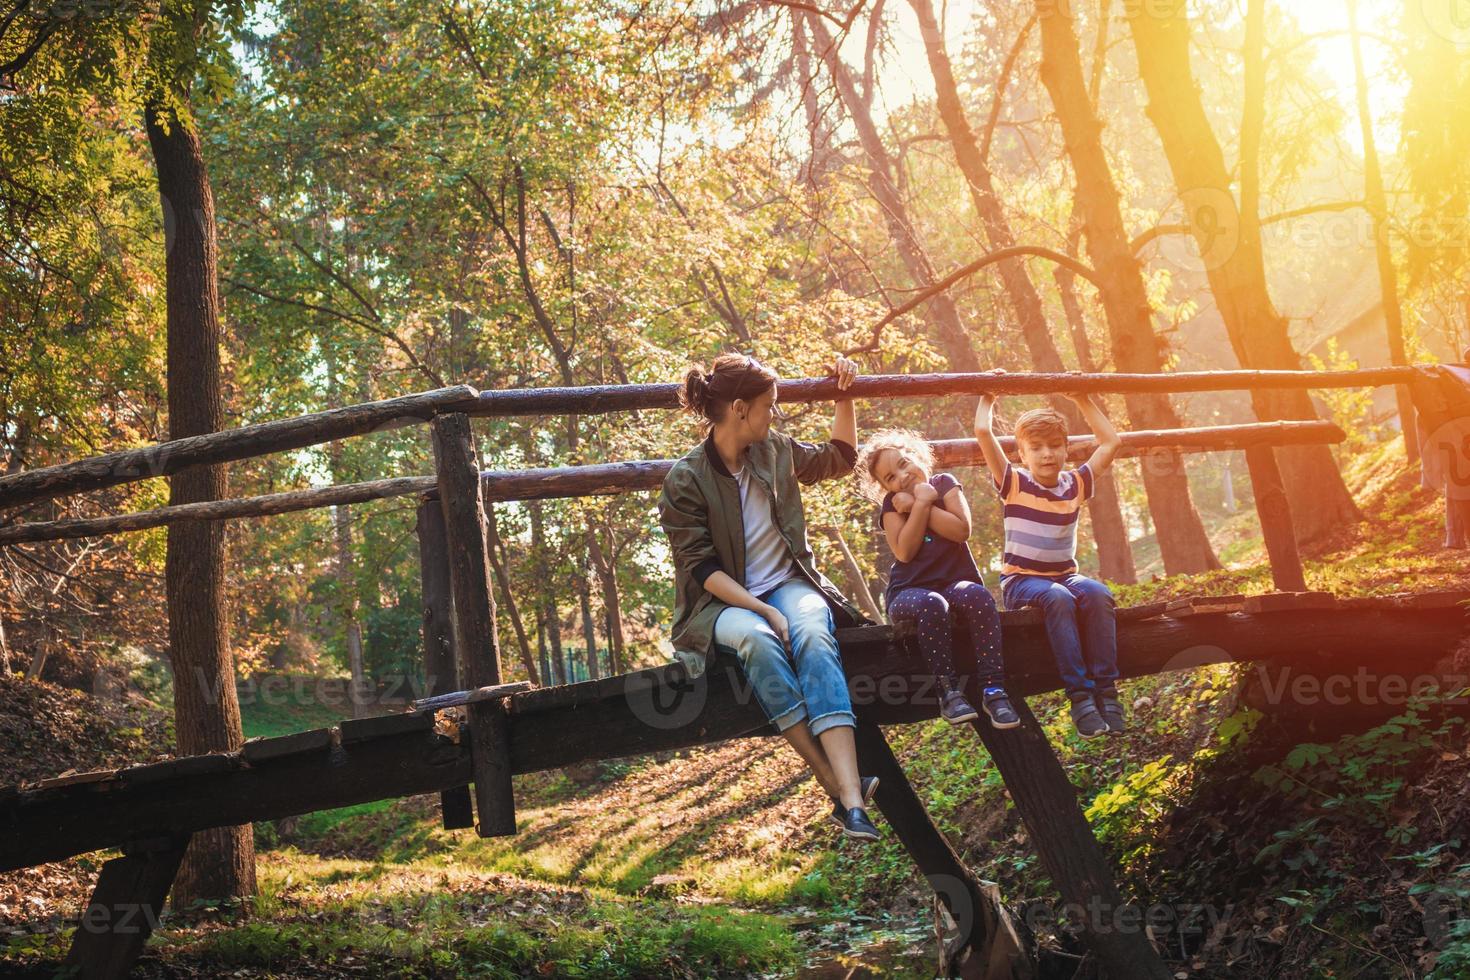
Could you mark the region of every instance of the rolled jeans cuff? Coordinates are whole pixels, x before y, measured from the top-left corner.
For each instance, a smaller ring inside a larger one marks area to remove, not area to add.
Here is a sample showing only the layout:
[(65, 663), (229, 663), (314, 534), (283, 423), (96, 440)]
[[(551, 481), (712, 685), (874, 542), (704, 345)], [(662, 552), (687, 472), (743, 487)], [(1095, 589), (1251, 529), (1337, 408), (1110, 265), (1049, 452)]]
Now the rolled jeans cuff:
[(813, 736), (817, 736), (829, 729), (845, 726), (855, 728), (855, 716), (851, 711), (839, 710), (826, 713), (815, 718), (809, 719), (809, 730)]
[(796, 705), (779, 715), (771, 719), (771, 724), (781, 733), (805, 720), (807, 713), (805, 702), (798, 702)]

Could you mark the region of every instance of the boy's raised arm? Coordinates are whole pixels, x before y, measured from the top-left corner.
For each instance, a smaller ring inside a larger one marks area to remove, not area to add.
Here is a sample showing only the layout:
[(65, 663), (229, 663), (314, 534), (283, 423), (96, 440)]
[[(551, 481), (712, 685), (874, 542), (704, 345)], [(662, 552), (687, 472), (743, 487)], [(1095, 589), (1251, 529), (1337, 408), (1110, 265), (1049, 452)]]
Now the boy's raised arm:
[(1096, 478), (1107, 472), (1121, 444), (1121, 439), (1105, 413), (1092, 399), (1090, 395), (1085, 393), (1068, 393), (1067, 395), (1078, 407), (1097, 439), (1098, 445), (1086, 464)]
[(976, 439), (978, 443), (983, 457), (990, 472), (993, 485), (999, 487), (1009, 461), (992, 431), (992, 421), (993, 409), (996, 399), (995, 395), (988, 393), (981, 396), (976, 411), (974, 426)]

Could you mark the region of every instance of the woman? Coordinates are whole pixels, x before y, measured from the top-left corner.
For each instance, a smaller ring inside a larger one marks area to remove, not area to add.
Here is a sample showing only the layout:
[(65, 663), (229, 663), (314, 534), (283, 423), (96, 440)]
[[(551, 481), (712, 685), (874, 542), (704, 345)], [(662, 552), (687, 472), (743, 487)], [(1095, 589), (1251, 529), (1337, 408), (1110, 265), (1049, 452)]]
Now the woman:
[[(716, 359), (709, 373), (694, 367), (686, 375), (680, 395), (683, 408), (700, 418), (708, 438), (676, 462), (664, 483), (658, 510), (676, 565), (676, 602), (672, 640), (675, 648), (697, 674), (715, 649), (737, 656), (759, 704), (773, 724), (803, 758), (834, 801), (833, 817), (848, 838), (870, 841), (879, 837), (865, 810), (878, 780), (859, 777), (854, 740), (855, 722), (834, 631), (834, 614), (846, 624), (863, 622), (861, 615), (814, 566), (797, 485), (849, 474), (856, 457), (856, 421), (851, 399), (837, 400), (830, 442), (812, 445), (770, 430), (776, 402), (776, 373), (749, 356), (728, 353)], [(854, 362), (838, 357), (834, 369), (839, 390), (847, 390), (857, 373)]]

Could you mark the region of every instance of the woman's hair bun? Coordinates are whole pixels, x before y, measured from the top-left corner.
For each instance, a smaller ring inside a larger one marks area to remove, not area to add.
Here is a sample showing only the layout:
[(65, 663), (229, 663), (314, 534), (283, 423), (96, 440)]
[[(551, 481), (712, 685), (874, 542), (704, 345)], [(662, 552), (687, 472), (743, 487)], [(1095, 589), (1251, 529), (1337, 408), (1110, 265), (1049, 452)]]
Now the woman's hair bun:
[(700, 366), (692, 366), (686, 373), (678, 395), (681, 407), (696, 415), (705, 416), (710, 399), (710, 389), (711, 379)]

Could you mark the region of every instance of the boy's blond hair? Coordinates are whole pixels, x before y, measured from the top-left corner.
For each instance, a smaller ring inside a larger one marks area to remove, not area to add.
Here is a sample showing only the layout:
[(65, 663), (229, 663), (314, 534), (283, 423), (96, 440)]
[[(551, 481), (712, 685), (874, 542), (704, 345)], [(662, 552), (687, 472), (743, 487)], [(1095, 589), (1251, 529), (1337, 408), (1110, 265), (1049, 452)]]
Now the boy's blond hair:
[(1014, 434), (1018, 441), (1030, 437), (1043, 438), (1058, 437), (1065, 441), (1069, 435), (1068, 424), (1065, 416), (1051, 408), (1039, 408), (1026, 411), (1015, 421)]
[(921, 434), (914, 430), (892, 428), (874, 431), (861, 448), (855, 467), (861, 494), (875, 502), (881, 501), (887, 492), (879, 484), (873, 470), (883, 451), (890, 450), (907, 453), (932, 474), (935, 466), (934, 456), (931, 447)]

